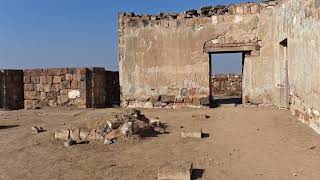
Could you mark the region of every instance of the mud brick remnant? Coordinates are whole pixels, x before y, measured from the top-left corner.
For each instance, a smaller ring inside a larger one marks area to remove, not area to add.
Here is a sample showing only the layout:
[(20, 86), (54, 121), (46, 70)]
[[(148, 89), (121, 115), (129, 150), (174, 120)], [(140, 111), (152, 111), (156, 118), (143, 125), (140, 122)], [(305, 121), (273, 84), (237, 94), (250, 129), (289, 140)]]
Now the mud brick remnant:
[(197, 138), (201, 139), (202, 137), (202, 130), (198, 130), (200, 131), (182, 131), (181, 133), (181, 137), (184, 138)]

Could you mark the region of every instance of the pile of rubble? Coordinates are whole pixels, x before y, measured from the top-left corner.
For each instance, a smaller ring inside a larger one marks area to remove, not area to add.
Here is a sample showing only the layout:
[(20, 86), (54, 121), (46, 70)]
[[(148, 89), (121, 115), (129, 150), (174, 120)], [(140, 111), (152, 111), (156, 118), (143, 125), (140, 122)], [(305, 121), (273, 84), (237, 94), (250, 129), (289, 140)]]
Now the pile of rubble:
[(163, 124), (157, 119), (149, 119), (142, 115), (140, 111), (133, 109), (129, 109), (121, 113), (116, 114), (110, 119), (105, 121), (105, 123), (99, 129), (79, 128), (68, 129), (56, 131), (54, 137), (57, 140), (62, 140), (66, 141), (64, 146), (69, 146), (74, 144), (95, 141), (104, 141), (105, 144), (112, 144), (116, 142), (132, 140), (139, 139), (142, 137), (151, 136), (163, 133), (165, 133), (165, 128)]

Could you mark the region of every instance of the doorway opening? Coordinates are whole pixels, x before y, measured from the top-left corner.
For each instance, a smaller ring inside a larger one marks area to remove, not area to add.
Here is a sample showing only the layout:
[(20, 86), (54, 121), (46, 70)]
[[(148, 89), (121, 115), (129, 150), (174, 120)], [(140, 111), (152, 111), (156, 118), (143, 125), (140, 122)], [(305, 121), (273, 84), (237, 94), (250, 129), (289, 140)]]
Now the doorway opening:
[(222, 53), (218, 53), (209, 53), (210, 57), (210, 91), (211, 101), (213, 102), (213, 106), (219, 106), (228, 104), (233, 105), (242, 104), (242, 78), (244, 59), (244, 52), (230, 52)]

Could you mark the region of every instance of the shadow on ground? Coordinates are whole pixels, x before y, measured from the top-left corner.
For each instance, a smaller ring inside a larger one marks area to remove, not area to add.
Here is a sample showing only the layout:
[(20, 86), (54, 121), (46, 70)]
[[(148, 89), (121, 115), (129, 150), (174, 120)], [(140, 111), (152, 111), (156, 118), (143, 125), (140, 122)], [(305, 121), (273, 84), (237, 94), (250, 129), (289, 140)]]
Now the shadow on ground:
[(0, 126), (0, 130), (3, 129), (9, 129), (14, 128), (20, 126), (18, 125), (7, 125), (3, 126)]

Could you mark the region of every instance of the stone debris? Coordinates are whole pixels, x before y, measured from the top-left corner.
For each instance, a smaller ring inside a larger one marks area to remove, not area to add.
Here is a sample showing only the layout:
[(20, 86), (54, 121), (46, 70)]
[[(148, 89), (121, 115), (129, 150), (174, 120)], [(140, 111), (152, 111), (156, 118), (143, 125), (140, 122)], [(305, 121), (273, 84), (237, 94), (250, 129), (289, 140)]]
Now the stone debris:
[(209, 118), (209, 116), (205, 114), (193, 114), (192, 117), (192, 119), (198, 119), (203, 120)]
[(66, 140), (63, 144), (64, 144), (64, 146), (68, 147), (76, 144), (76, 141), (74, 141), (70, 139)]
[(34, 126), (31, 128), (34, 135), (35, 134), (40, 133), (45, 131), (41, 126), (37, 127), (38, 126)]
[(202, 136), (202, 130), (198, 131), (182, 131), (181, 133), (181, 137), (184, 138), (200, 138), (201, 140)]
[(192, 171), (193, 167), (193, 163), (189, 162), (185, 162), (173, 161), (169, 163), (167, 163), (165, 164), (160, 167), (158, 171), (158, 180), (191, 180)]
[(56, 131), (54, 137), (57, 140), (62, 140), (66, 141), (71, 140), (77, 143), (82, 142), (101, 141), (105, 144), (112, 144), (119, 141), (127, 141), (139, 139), (148, 133), (155, 134), (160, 134), (165, 133), (165, 128), (161, 121), (157, 119), (148, 119), (137, 110), (133, 109), (128, 109), (123, 112), (112, 116), (111, 120), (106, 120), (102, 127), (98, 129), (80, 128), (76, 128)]

